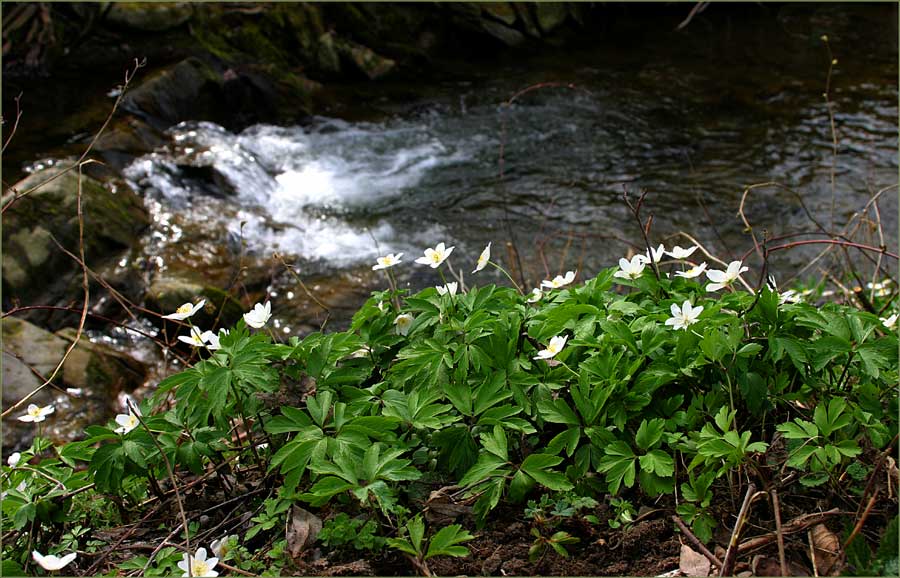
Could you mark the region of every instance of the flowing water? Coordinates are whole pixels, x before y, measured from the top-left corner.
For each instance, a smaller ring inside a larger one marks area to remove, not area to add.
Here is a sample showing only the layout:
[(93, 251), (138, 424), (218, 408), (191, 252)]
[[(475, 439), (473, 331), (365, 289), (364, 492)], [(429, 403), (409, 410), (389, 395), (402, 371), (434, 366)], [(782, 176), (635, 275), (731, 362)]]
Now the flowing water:
[[(406, 99), (373, 98), (347, 119), (317, 117), (302, 126), (255, 125), (235, 134), (210, 123), (184, 123), (172, 128), (169, 147), (131, 163), (124, 174), (151, 205), (156, 222), (145, 249), (160, 269), (175, 265), (216, 268), (208, 260), (244, 258), (270, 273), (270, 293), (300, 295), (293, 278), (278, 272), (269, 257), (276, 250), (298, 266), (301, 274), (351, 309), (383, 280), (369, 270), (377, 255), (403, 251), (402, 279), (419, 288), (436, 281), (430, 270), (411, 262), (440, 240), (456, 246), (451, 262), (470, 270), (483, 246), (492, 240), (499, 260), (510, 261), (503, 244), (513, 236), (532, 284), (565, 266), (589, 275), (614, 263), (641, 240), (621, 197), (648, 190), (646, 213), (654, 213), (653, 238), (684, 246), (688, 241), (671, 235), (686, 230), (727, 261), (753, 247), (736, 212), (746, 186), (774, 180), (798, 192), (807, 209), (782, 188), (761, 188), (750, 197), (745, 211), (756, 227), (773, 235), (814, 229), (807, 210), (823, 225), (842, 224), (878, 190), (897, 184), (897, 44), (845, 30), (831, 35), (837, 62), (829, 91), (838, 146), (835, 154), (829, 110), (824, 95), (829, 56), (817, 30), (832, 30), (840, 15), (822, 23), (784, 13), (770, 31), (738, 23), (728, 30), (693, 28), (686, 34), (618, 36), (574, 50), (496, 63), (476, 70), (459, 71), (427, 87), (406, 88)], [(882, 214), (889, 245), (896, 248), (897, 194), (893, 189), (882, 197)], [(787, 271), (804, 263), (813, 252), (784, 253), (775, 265)], [(518, 90), (543, 82), (558, 83), (526, 92), (505, 105)], [(288, 325), (292, 309), (272, 298)]]

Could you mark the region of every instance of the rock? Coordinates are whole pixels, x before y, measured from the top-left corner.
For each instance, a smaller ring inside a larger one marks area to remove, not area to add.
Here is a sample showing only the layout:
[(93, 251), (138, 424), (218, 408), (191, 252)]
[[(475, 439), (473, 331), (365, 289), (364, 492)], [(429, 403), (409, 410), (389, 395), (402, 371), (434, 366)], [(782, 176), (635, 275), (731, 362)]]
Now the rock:
[(217, 327), (229, 327), (242, 317), (245, 309), (241, 303), (221, 288), (203, 283), (201, 279), (194, 280), (169, 276), (163, 274), (156, 278), (150, 285), (147, 295), (148, 308), (156, 310), (164, 314), (172, 313), (182, 304), (188, 302), (196, 303), (202, 298), (207, 300), (206, 306), (191, 319), (193, 323), (204, 330), (211, 328), (218, 317)]
[(517, 12), (512, 4), (504, 2), (489, 2), (480, 5), (482, 12), (508, 26), (512, 27), (517, 18)]
[(191, 57), (153, 74), (126, 95), (122, 102), (123, 109), (140, 116), (144, 116), (150, 123), (161, 129), (182, 121), (214, 118), (222, 98), (222, 88), (224, 81), (221, 75), (210, 66), (197, 58)]
[(534, 38), (540, 38), (541, 34), (538, 28), (535, 20), (530, 10), (533, 5), (528, 3), (520, 2), (515, 2), (514, 6), (522, 24), (521, 26), (528, 35)]
[(120, 3), (115, 1), (110, 8), (105, 19), (111, 24), (146, 32), (158, 32), (168, 30), (181, 25), (188, 21), (193, 14), (193, 9), (190, 3), (174, 2), (140, 2), (134, 3), (130, 2)]
[(567, 14), (567, 9), (565, 3), (549, 2), (534, 3), (535, 16), (540, 27), (544, 34), (548, 34), (561, 25), (566, 20)]
[[(77, 211), (78, 170), (64, 172), (71, 162), (62, 162), (32, 174), (13, 187), (21, 193), (40, 186), (15, 202), (4, 214), (2, 237), (4, 247), (2, 268), (4, 301), (17, 300), (26, 304), (36, 304), (37, 300), (54, 301), (64, 296), (72, 276), (78, 269), (77, 264), (57, 247), (52, 238), (74, 254), (78, 255), (79, 229)], [(122, 182), (114, 190), (83, 174), (81, 180), (85, 258), (88, 266), (93, 267), (119, 256), (133, 245), (149, 222), (142, 200)], [(3, 196), (3, 206), (12, 198), (13, 192)]]
[[(104, 345), (90, 342), (83, 334), (54, 380), (57, 388), (45, 387), (29, 401), (40, 405), (55, 404), (58, 410), (46, 419), (43, 427), (46, 434), (58, 442), (71, 441), (80, 437), (84, 426), (105, 421), (115, 414), (115, 398), (121, 391), (129, 391), (142, 384), (147, 378), (148, 368), (128, 355)], [(2, 374), (3, 384), (2, 400), (4, 409), (10, 407), (40, 386), (43, 381), (34, 371), (48, 378), (74, 339), (77, 330), (70, 328), (53, 334), (26, 321), (7, 316), (0, 324), (4, 346)], [(9, 416), (3, 423), (3, 451), (22, 448), (29, 444), (36, 426), (16, 420), (24, 410)], [(67, 388), (81, 389), (81, 394), (76, 397), (60, 393)]]
[(336, 74), (340, 72), (340, 58), (331, 32), (327, 32), (318, 38), (316, 53), (316, 63), (319, 69), (327, 73)]
[(341, 40), (336, 43), (338, 51), (342, 58), (358, 71), (365, 75), (370, 80), (374, 80), (384, 76), (394, 69), (396, 65), (395, 61), (377, 54), (367, 47), (345, 40)]
[(525, 36), (520, 32), (512, 28), (510, 28), (500, 23), (489, 20), (481, 20), (481, 28), (486, 32), (507, 46), (512, 47), (518, 46), (525, 40)]

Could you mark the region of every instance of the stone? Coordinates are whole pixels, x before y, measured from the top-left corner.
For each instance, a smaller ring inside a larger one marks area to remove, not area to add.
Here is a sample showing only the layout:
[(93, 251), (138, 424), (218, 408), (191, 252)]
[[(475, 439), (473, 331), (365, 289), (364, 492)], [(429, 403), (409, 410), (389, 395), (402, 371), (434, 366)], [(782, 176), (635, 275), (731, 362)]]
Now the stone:
[(533, 5), (529, 3), (521, 2), (516, 2), (513, 5), (517, 13), (522, 24), (521, 25), (527, 35), (536, 38), (541, 38), (541, 33), (537, 26), (536, 22), (530, 10)]
[(172, 313), (182, 304), (188, 302), (197, 303), (201, 298), (207, 300), (206, 306), (192, 317), (192, 323), (206, 330), (212, 328), (214, 322), (218, 319), (217, 327), (229, 327), (238, 321), (246, 310), (241, 303), (221, 288), (204, 283), (199, 279), (180, 278), (162, 274), (152, 281), (146, 296), (148, 307), (164, 314)]
[(175, 28), (187, 22), (193, 16), (193, 8), (190, 3), (180, 2), (114, 2), (105, 16), (108, 23), (146, 32), (159, 32)]
[(202, 120), (214, 115), (222, 98), (222, 88), (224, 81), (221, 75), (209, 65), (197, 58), (191, 57), (154, 73), (124, 96), (121, 107), (134, 115), (142, 116), (158, 129), (164, 129), (179, 122), (189, 120)]
[(480, 5), (482, 12), (508, 26), (512, 27), (517, 19), (517, 12), (512, 4), (504, 2), (487, 2)]
[[(132, 390), (146, 382), (149, 368), (130, 356), (106, 345), (90, 342), (87, 335), (83, 334), (58, 373), (51, 386), (45, 387), (28, 402), (40, 405), (54, 404), (58, 409), (43, 422), (47, 434), (56, 441), (71, 441), (82, 436), (84, 426), (105, 421), (116, 413), (115, 400), (119, 392)], [(4, 346), (2, 374), (3, 383), (2, 400), (4, 409), (13, 406), (41, 385), (52, 373), (73, 341), (77, 332), (75, 328), (68, 328), (54, 334), (28, 322), (14, 317), (5, 317), (0, 324)], [(27, 403), (21, 411), (15, 412), (3, 421), (3, 450), (20, 449), (28, 445), (35, 430), (35, 425), (17, 421), (17, 417), (23, 413)], [(76, 397), (61, 393), (67, 388), (80, 389), (82, 393)]]
[(482, 29), (491, 36), (492, 36), (507, 46), (512, 47), (518, 46), (524, 42), (525, 37), (521, 32), (497, 22), (489, 20), (482, 20), (480, 24)]
[(343, 39), (336, 43), (339, 52), (342, 58), (358, 71), (370, 80), (380, 79), (392, 71), (397, 63), (393, 60), (379, 55), (369, 48)]
[[(36, 304), (37, 300), (52, 301), (65, 297), (72, 276), (81, 268), (58, 247), (54, 240), (74, 254), (78, 255), (79, 229), (77, 210), (77, 197), (79, 178), (77, 169), (65, 171), (74, 162), (66, 160), (32, 174), (16, 184), (13, 188), (20, 193), (34, 189), (29, 194), (16, 200), (4, 214), (2, 236), (3, 243), (2, 284), (4, 300), (17, 300), (25, 304)], [(150, 222), (141, 198), (121, 182), (113, 189), (83, 174), (81, 180), (85, 259), (89, 267), (93, 268), (128, 251)], [(3, 195), (3, 206), (12, 200), (14, 193)]]
[(566, 20), (567, 15), (567, 9), (564, 3), (550, 2), (542, 2), (534, 4), (535, 15), (537, 22), (544, 34), (548, 34), (557, 28)]

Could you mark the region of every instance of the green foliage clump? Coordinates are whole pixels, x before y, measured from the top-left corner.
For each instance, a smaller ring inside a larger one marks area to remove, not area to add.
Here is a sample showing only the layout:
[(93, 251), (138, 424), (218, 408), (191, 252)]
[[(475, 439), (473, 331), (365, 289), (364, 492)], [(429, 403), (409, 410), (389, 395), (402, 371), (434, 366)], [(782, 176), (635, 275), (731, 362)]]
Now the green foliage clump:
[[(460, 496), (473, 500), (476, 525), (481, 528), (501, 502), (520, 505), (539, 492), (567, 492), (573, 512), (578, 499), (617, 499), (617, 525), (627, 524), (637, 499), (677, 494), (677, 511), (704, 542), (718, 522), (710, 507), (715, 497), (738, 478), (765, 478), (775, 469), (797, 472), (805, 486), (837, 485), (842, 474), (857, 475), (864, 452), (883, 450), (897, 433), (898, 340), (875, 315), (836, 304), (781, 303), (775, 291), (709, 293), (692, 280), (643, 275), (633, 280), (616, 279), (612, 268), (583, 284), (550, 291), (533, 304), (513, 289), (491, 285), (441, 295), (432, 287), (410, 296), (403, 291), (375, 293), (355, 315), (350, 330), (274, 343), (264, 331), (251, 332), (241, 320), (206, 359), (162, 382), (153, 398), (142, 404), (142, 426), (120, 435), (112, 425), (88, 427), (86, 440), (55, 449), (39, 438), (25, 456), (44, 456), (35, 466), (4, 469), (4, 533), (37, 524), (36, 543), (49, 539), (56, 524), (67, 523), (71, 541), (83, 539), (72, 526), (86, 514), (71, 496), (92, 483), (95, 492), (114, 496), (125, 510), (135, 508), (168, 477), (168, 469), (201, 475), (213, 468), (234, 471), (236, 459), (276, 478), (280, 493), (257, 510), (247, 540), (282, 529), (291, 503), (365, 513), (359, 519), (340, 513), (326, 523), (321, 539), (328, 546), (376, 550), (383, 542), (422, 563), (431, 555), (465, 555), (458, 543), (472, 537), (459, 526), (445, 526), (425, 541), (423, 520), (407, 516), (425, 480), (462, 488)], [(704, 312), (683, 330), (666, 324), (673, 306), (689, 301)], [(535, 556), (549, 548), (562, 555), (572, 536), (539, 534)], [(273, 404), (293, 384), (307, 384), (295, 403)], [(563, 348), (544, 360), (537, 355), (558, 335), (567, 339)], [(24, 538), (4, 545), (20, 563), (27, 563)], [(401, 334), (394, 322), (399, 313), (413, 315), (412, 325)], [(406, 538), (381, 538), (383, 528), (406, 528)], [(259, 451), (245, 440), (270, 439), (270, 453)]]

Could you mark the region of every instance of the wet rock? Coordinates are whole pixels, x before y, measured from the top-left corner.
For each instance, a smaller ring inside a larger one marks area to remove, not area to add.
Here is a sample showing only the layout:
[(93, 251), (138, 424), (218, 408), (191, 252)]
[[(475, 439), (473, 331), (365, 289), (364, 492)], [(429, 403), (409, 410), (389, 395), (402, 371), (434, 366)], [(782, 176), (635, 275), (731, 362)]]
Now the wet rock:
[(380, 78), (386, 75), (394, 69), (396, 65), (395, 61), (377, 54), (373, 50), (346, 40), (342, 40), (337, 43), (338, 50), (342, 58), (351, 65), (351, 67), (365, 75), (368, 79), (373, 80)]
[(541, 33), (534, 18), (530, 9), (533, 5), (528, 3), (520, 2), (513, 3), (513, 5), (521, 23), (521, 28), (523, 28), (526, 34), (534, 38), (541, 38)]
[(192, 318), (192, 322), (199, 327), (206, 329), (211, 328), (218, 318), (217, 327), (229, 327), (238, 321), (242, 316), (245, 310), (242, 304), (224, 290), (218, 287), (203, 283), (200, 279), (195, 280), (165, 275), (161, 275), (152, 282), (148, 290), (147, 297), (148, 308), (156, 310), (164, 314), (172, 313), (182, 304), (188, 302), (197, 303), (201, 298), (206, 300), (206, 306)]
[(483, 30), (507, 46), (512, 47), (518, 46), (524, 42), (525, 36), (520, 32), (503, 24), (489, 20), (484, 20), (480, 23)]
[(197, 58), (191, 57), (154, 73), (126, 95), (121, 103), (124, 109), (145, 119), (159, 128), (163, 128), (182, 121), (215, 117), (222, 94), (223, 77), (209, 65)]
[(323, 72), (335, 74), (339, 73), (341, 68), (339, 55), (335, 44), (333, 35), (330, 31), (318, 37), (316, 53), (316, 64)]
[(499, 21), (508, 26), (513, 26), (517, 19), (517, 12), (512, 4), (504, 2), (488, 2), (480, 5), (481, 10), (487, 15)]
[(535, 3), (534, 7), (536, 19), (542, 31), (547, 34), (559, 27), (566, 19), (568, 11), (564, 3), (549, 2), (547, 3)]
[[(115, 413), (115, 399), (119, 392), (132, 390), (146, 381), (148, 370), (146, 366), (127, 355), (102, 344), (92, 343), (83, 335), (54, 380), (55, 388), (45, 387), (29, 401), (41, 405), (54, 404), (58, 408), (43, 424), (44, 432), (57, 441), (70, 441), (81, 436), (84, 426), (105, 421)], [(21, 319), (6, 317), (0, 324), (4, 346), (2, 374), (3, 384), (2, 400), (4, 409), (12, 406), (37, 388), (53, 371), (74, 339), (76, 331), (73, 327), (53, 334)], [(35, 425), (18, 421), (16, 417), (24, 413), (24, 409), (11, 415), (3, 421), (3, 451), (21, 448), (28, 445), (35, 431)], [(81, 391), (76, 395), (64, 394), (66, 387)]]
[[(79, 179), (77, 170), (65, 171), (72, 163), (62, 162), (32, 174), (15, 185), (14, 189), (20, 193), (34, 190), (15, 202), (4, 214), (2, 237), (3, 241), (2, 286), (5, 301), (15, 300), (27, 304), (54, 302), (65, 297), (72, 276), (78, 269), (77, 264), (58, 247), (54, 240), (74, 254), (78, 254), (79, 228), (77, 212), (77, 198)], [(140, 198), (124, 184), (106, 186), (94, 179), (82, 174), (81, 181), (85, 258), (88, 265), (93, 268), (128, 251), (149, 222), (147, 213)], [(14, 192), (3, 196), (4, 207), (11, 200)]]
[(189, 3), (153, 2), (121, 3), (117, 2), (112, 4), (106, 16), (108, 24), (118, 25), (145, 32), (158, 32), (168, 30), (179, 26), (187, 22), (193, 14), (193, 8)]

